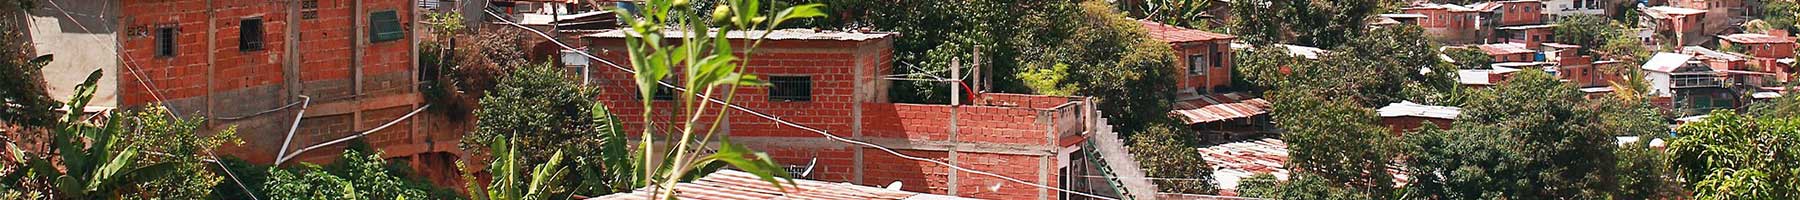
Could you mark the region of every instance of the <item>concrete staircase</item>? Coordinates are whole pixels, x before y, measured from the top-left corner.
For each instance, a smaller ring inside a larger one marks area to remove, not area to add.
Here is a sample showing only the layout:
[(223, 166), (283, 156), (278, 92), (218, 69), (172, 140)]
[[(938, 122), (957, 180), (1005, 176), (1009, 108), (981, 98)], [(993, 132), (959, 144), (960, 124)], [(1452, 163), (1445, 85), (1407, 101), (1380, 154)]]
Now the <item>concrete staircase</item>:
[[(1089, 145), (1100, 157), (1107, 176), (1123, 194), (1129, 195), (1123, 199), (1156, 199), (1157, 192), (1156, 187), (1147, 177), (1145, 172), (1128, 148), (1125, 141), (1113, 130), (1113, 126), (1109, 124), (1105, 117), (1097, 117), (1096, 126), (1092, 136), (1088, 141)], [(1105, 116), (1097, 110), (1090, 116)]]

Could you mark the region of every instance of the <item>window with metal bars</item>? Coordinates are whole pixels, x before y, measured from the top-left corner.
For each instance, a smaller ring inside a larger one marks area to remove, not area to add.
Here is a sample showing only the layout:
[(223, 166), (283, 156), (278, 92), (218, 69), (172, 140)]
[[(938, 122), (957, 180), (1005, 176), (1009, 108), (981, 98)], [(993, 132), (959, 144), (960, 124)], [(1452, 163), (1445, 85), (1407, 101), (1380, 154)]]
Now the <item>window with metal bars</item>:
[(176, 45), (176, 37), (178, 36), (176, 27), (161, 27), (156, 29), (154, 40), (155, 40), (155, 56), (165, 58), (177, 56)]
[(770, 86), (769, 97), (771, 101), (811, 101), (813, 83), (810, 76), (770, 76), (769, 79)]
[(248, 18), (240, 21), (239, 34), (239, 50), (246, 52), (263, 50), (265, 45), (263, 20), (260, 18)]

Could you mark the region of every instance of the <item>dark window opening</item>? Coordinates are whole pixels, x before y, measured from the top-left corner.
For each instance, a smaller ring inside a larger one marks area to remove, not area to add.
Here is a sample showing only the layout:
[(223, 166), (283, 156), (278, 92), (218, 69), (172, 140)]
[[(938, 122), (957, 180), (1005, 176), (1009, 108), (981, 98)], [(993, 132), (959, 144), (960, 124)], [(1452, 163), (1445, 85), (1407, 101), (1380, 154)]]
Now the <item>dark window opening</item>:
[(1225, 52), (1223, 51), (1216, 51), (1214, 54), (1213, 63), (1213, 67), (1216, 68), (1222, 68), (1225, 66), (1225, 62), (1227, 58)]
[(675, 98), (674, 90), (670, 87), (666, 86), (658, 86), (656, 90), (653, 93), (653, 100), (674, 100)]
[(1206, 73), (1204, 69), (1208, 61), (1204, 58), (1206, 57), (1204, 53), (1193, 55), (1189, 55), (1188, 61), (1189, 63), (1188, 70), (1191, 76), (1194, 75), (1205, 75)]
[(252, 18), (250, 19), (245, 19), (240, 22), (239, 33), (239, 51), (254, 51), (263, 50), (265, 45), (264, 38), (264, 28), (262, 18)]
[(807, 76), (769, 76), (769, 83), (771, 83), (769, 97), (773, 101), (810, 101), (812, 94), (812, 84), (811, 77)]
[(404, 31), (399, 21), (398, 16), (396, 11), (389, 10), (371, 13), (369, 19), (370, 25), (370, 41), (375, 42), (390, 41), (402, 39), (404, 36)]
[(173, 57), (177, 55), (176, 44), (177, 31), (175, 27), (162, 27), (156, 29), (155, 42), (155, 55), (158, 57)]
[(307, 20), (316, 19), (318, 15), (319, 9), (317, 0), (305, 0), (301, 2), (301, 12), (302, 18)]

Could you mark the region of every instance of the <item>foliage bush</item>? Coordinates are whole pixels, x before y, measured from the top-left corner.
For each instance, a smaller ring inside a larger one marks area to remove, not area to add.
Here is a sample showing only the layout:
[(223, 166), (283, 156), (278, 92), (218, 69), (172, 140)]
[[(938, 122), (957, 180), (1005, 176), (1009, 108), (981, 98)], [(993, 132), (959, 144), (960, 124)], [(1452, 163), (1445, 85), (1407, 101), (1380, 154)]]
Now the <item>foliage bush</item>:
[(405, 178), (409, 174), (403, 170), (397, 170), (380, 156), (380, 152), (368, 153), (373, 151), (363, 148), (349, 148), (334, 164), (322, 166), (303, 162), (299, 167), (285, 169), (277, 168), (268, 168), (266, 180), (262, 185), (261, 193), (268, 199), (366, 199), (377, 200), (400, 199), (464, 199), (451, 190), (434, 186), (422, 180)]
[(1212, 178), (1213, 170), (1212, 166), (1205, 161), (1203, 155), (1198, 150), (1199, 141), (1190, 134), (1183, 133), (1184, 128), (1173, 124), (1162, 123), (1148, 128), (1130, 138), (1131, 142), (1131, 151), (1144, 169), (1147, 176), (1162, 178), (1154, 180), (1160, 192), (1190, 194), (1213, 194), (1217, 192), (1217, 182)]
[(510, 75), (501, 80), (498, 86), (480, 101), (481, 107), (475, 114), (478, 118), (475, 131), (464, 135), (462, 147), (471, 152), (490, 152), (486, 144), (496, 142), (498, 138), (512, 138), (516, 141), (524, 163), (546, 163), (554, 151), (562, 150), (569, 153), (571, 160), (594, 165), (581, 165), (573, 169), (572, 177), (577, 179), (566, 182), (573, 192), (590, 192), (600, 194), (632, 189), (628, 184), (608, 184), (619, 180), (605, 177), (609, 172), (598, 163), (585, 163), (606, 158), (620, 158), (629, 156), (622, 145), (606, 145), (623, 143), (626, 139), (622, 132), (607, 123), (610, 115), (592, 115), (597, 112), (606, 113), (605, 108), (595, 107), (594, 91), (583, 87), (566, 78), (562, 70), (545, 64), (514, 67)]
[(1796, 147), (1800, 147), (1800, 118), (1756, 117), (1741, 115), (1727, 109), (1713, 112), (1702, 120), (1683, 125), (1678, 131), (1684, 135), (1669, 142), (1670, 165), (1681, 182), (1681, 186), (1691, 192), (1695, 199), (1791, 199), (1800, 198), (1800, 188), (1792, 187), (1800, 183), (1800, 151), (1796, 151)]

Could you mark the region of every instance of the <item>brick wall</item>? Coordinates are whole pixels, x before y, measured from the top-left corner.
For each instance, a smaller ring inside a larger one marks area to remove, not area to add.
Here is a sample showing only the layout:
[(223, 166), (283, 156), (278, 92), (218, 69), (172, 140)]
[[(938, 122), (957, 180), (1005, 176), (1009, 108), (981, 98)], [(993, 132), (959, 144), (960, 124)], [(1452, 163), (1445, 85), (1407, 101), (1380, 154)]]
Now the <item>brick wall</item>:
[[(389, 41), (371, 42), (368, 22), (371, 12), (396, 11), (405, 34), (413, 34), (411, 24), (414, 0), (318, 0), (314, 3), (278, 1), (157, 0), (153, 1), (122, 1), (119, 39), (125, 63), (151, 85), (140, 84), (139, 76), (119, 75), (120, 101), (122, 105), (136, 106), (154, 102), (159, 97), (184, 116), (227, 117), (245, 117), (232, 120), (212, 120), (212, 129), (235, 127), (247, 144), (227, 148), (224, 152), (256, 162), (273, 162), (299, 107), (258, 115), (250, 115), (300, 101), (293, 94), (310, 96), (312, 100), (291, 144), (294, 149), (335, 139), (381, 125), (413, 110), (422, 104), (412, 86), (414, 82), (411, 37)], [(408, 120), (367, 138), (378, 147), (416, 145), (411, 134), (420, 131)], [(263, 28), (261, 49), (240, 49), (242, 20), (260, 19)], [(156, 56), (156, 30), (167, 27), (176, 29), (176, 56)], [(341, 145), (306, 153), (300, 161), (323, 162), (336, 157)], [(460, 138), (432, 137), (436, 140), (455, 141)], [(301, 4), (314, 5), (295, 9), (301, 12), (288, 12)], [(419, 152), (389, 152), (394, 155)], [(441, 126), (450, 130), (462, 126)]]
[[(1229, 40), (1214, 40), (1189, 43), (1171, 44), (1176, 54), (1175, 69), (1182, 77), (1177, 77), (1178, 81), (1177, 86), (1180, 91), (1192, 91), (1204, 93), (1216, 88), (1230, 87), (1230, 80), (1233, 54), (1229, 44)], [(1195, 61), (1191, 60), (1192, 56), (1203, 56), (1206, 68), (1202, 74), (1191, 73), (1188, 68)]]
[[(745, 72), (763, 77), (774, 75), (806, 75), (812, 77), (812, 100), (800, 102), (771, 101), (765, 87), (740, 87), (732, 100), (734, 104), (824, 131), (839, 137), (861, 139), (894, 148), (907, 155), (934, 159), (975, 169), (992, 171), (1033, 182), (1054, 186), (1058, 171), (1056, 149), (1063, 148), (1058, 142), (1063, 116), (1051, 109), (1071, 102), (1070, 98), (1011, 94), (987, 94), (965, 106), (889, 103), (886, 99), (888, 81), (878, 78), (892, 71), (892, 48), (889, 39), (867, 41), (793, 40), (770, 41), (757, 50)], [(1009, 182), (992, 189), (998, 180), (966, 173), (956, 173), (944, 166), (921, 161), (906, 160), (882, 151), (829, 140), (815, 133), (783, 125), (739, 111), (729, 111), (722, 127), (722, 134), (729, 135), (733, 141), (767, 153), (781, 164), (801, 166), (816, 160), (810, 179), (882, 186), (897, 181), (903, 182), (903, 190), (949, 195), (953, 188), (957, 196), (1004, 199), (1056, 198), (1054, 191), (1041, 196), (1036, 188)], [(639, 133), (643, 128), (638, 92), (631, 75), (604, 65), (599, 65), (588, 75), (599, 89), (599, 99), (624, 121), (629, 131)], [(589, 38), (590, 47), (596, 56), (623, 64), (629, 60), (622, 48), (622, 38)], [(657, 101), (652, 105), (659, 110), (651, 119), (658, 122), (679, 121), (668, 116), (675, 102)], [(702, 119), (715, 118), (709, 111)], [(951, 126), (952, 116), (958, 120)]]

